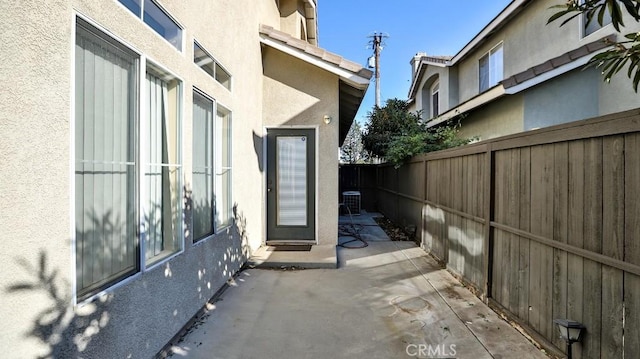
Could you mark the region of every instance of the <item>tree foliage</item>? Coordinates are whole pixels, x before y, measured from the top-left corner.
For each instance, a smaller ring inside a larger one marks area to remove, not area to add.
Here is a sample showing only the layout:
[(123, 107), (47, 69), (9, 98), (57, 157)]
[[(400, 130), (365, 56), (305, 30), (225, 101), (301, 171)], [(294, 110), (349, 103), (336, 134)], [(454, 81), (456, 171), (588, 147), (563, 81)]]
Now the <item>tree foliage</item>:
[(360, 125), (356, 120), (352, 124), (350, 129), (340, 150), (340, 162), (352, 164), (361, 163), (365, 163), (369, 158), (368, 154), (364, 149), (362, 137), (362, 129)]
[(470, 139), (461, 139), (457, 137), (459, 125), (444, 124), (436, 127), (429, 127), (422, 121), (419, 113), (410, 112), (408, 102), (394, 98), (387, 100), (384, 107), (374, 107), (373, 111), (368, 113), (368, 120), (363, 137), (364, 149), (376, 156), (381, 157), (399, 167), (408, 159), (418, 154), (445, 149), (469, 143)]
[[(636, 22), (640, 21), (640, 0), (568, 0), (566, 4), (553, 6), (557, 11), (549, 18), (548, 23), (564, 18), (560, 26), (563, 26), (578, 16), (585, 15), (585, 28), (593, 21), (597, 21), (599, 25), (603, 25), (606, 12), (610, 15), (612, 25), (617, 32), (622, 32), (621, 27), (624, 27), (624, 11)], [(609, 82), (613, 76), (628, 65), (627, 76), (632, 80), (633, 88), (637, 93), (640, 80), (640, 32), (624, 34), (625, 40), (616, 42), (605, 40), (613, 46), (608, 50), (593, 56), (586, 66), (600, 68), (605, 81)]]

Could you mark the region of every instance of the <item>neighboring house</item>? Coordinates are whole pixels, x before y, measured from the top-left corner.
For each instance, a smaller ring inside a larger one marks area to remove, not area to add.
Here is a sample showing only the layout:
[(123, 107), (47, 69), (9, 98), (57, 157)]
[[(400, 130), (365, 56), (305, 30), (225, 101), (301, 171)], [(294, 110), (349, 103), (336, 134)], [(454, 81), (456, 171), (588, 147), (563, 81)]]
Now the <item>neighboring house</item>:
[(41, 356), (101, 358), (143, 358), (155, 355), (242, 265), (250, 253), (269, 241), (336, 246), (338, 211), (338, 147), (345, 137), (370, 81), (371, 71), (317, 47), (317, 0), (100, 0), (54, 0), (42, 2), (2, 2), (2, 55), (0, 73), (5, 82), (0, 103), (0, 221), (2, 225), (0, 343), (6, 356), (20, 358)]
[[(640, 107), (640, 96), (634, 92), (625, 70), (608, 83), (603, 82), (600, 71), (593, 68), (582, 70), (590, 57), (606, 48), (603, 38), (624, 39), (609, 23), (602, 27), (594, 22), (584, 29), (584, 19), (579, 16), (560, 28), (560, 21), (546, 25), (549, 18), (556, 10), (550, 8), (554, 3), (563, 4), (562, 0), (548, 1), (514, 0), (461, 50), (453, 57), (437, 57), (419, 53), (411, 61), (413, 76), (409, 96), (414, 111), (422, 111), (423, 118), (429, 121), (429, 126), (435, 126), (451, 119), (461, 121), (460, 135), (466, 137), (478, 136), (485, 139)], [(632, 18), (626, 18), (623, 33), (639, 31), (640, 27)]]

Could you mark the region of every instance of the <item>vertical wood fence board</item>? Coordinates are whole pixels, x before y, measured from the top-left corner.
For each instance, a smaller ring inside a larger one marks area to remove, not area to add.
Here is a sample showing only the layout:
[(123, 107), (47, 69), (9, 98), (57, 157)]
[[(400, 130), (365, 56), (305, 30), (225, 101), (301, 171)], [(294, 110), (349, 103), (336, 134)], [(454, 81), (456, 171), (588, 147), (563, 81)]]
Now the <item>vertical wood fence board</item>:
[[(569, 206), (572, 210), (568, 213), (569, 227), (567, 242), (572, 245), (583, 249), (583, 225), (584, 219), (582, 211), (584, 207), (584, 142), (581, 140), (569, 142), (569, 190), (568, 194)], [(567, 293), (567, 317), (574, 320), (579, 321), (583, 321), (583, 302), (585, 294), (583, 287), (583, 258), (573, 254), (568, 254), (567, 262), (568, 266)], [(581, 357), (581, 345), (574, 345), (574, 356)]]
[[(585, 150), (584, 205), (584, 248), (593, 252), (602, 253), (602, 184), (602, 138), (597, 138), (586, 139), (584, 145)], [(602, 264), (589, 260), (584, 260), (584, 289), (588, 296), (583, 305), (583, 321), (588, 330), (582, 344), (584, 356), (597, 358), (600, 354), (601, 325), (602, 285)]]
[[(625, 135), (625, 138), (625, 212), (624, 257), (625, 262), (640, 265), (640, 158), (640, 134)], [(624, 331), (625, 339), (624, 358), (636, 358), (640, 351), (640, 277), (629, 273), (624, 273), (624, 281), (625, 325)]]
[(482, 164), (483, 172), (482, 176), (483, 180), (483, 208), (484, 228), (483, 235), (484, 239), (483, 244), (483, 273), (482, 273), (484, 300), (486, 301), (493, 291), (492, 287), (491, 270), (493, 258), (493, 242), (491, 224), (493, 219), (494, 201), (493, 197), (494, 187), (493, 178), (494, 170), (493, 165), (494, 163), (492, 145), (488, 143)]
[[(492, 280), (492, 298), (504, 306), (503, 297), (503, 272), (502, 265), (504, 261), (503, 255), (504, 239), (504, 232), (499, 230), (494, 230), (493, 247)], [(505, 182), (505, 165), (506, 161), (504, 159), (505, 155), (504, 151), (499, 151), (494, 154), (494, 176), (495, 189), (504, 188)], [(504, 191), (500, 190), (496, 190), (494, 194), (494, 220), (497, 222), (502, 222), (504, 218), (505, 196)]]
[[(543, 230), (545, 214), (543, 205), (546, 199), (545, 186), (545, 150), (543, 146), (535, 146), (531, 148), (531, 220), (530, 224), (531, 228), (530, 232), (541, 235)], [(544, 270), (543, 245), (533, 241), (530, 245), (530, 295), (529, 322), (533, 329), (544, 335), (544, 328), (541, 319), (544, 311), (542, 297), (544, 283), (543, 280)]]
[[(520, 150), (520, 183), (519, 196), (520, 200), (519, 223), (519, 229), (526, 231), (530, 231), (531, 190), (531, 152), (530, 148), (526, 147)], [(519, 238), (519, 251), (518, 266), (519, 268), (518, 281), (520, 289), (518, 304), (519, 309), (517, 314), (520, 319), (527, 323), (529, 319), (530, 263), (530, 240), (526, 238)]]
[[(553, 232), (553, 239), (565, 243), (567, 242), (568, 226), (568, 187), (569, 183), (568, 166), (568, 143), (563, 142), (554, 145), (554, 209)], [(566, 252), (558, 249), (554, 249), (553, 303), (553, 318), (567, 318), (567, 282), (568, 274), (567, 265), (568, 261)], [(566, 344), (559, 334), (559, 330), (552, 329), (552, 343), (558, 347), (562, 347)]]
[[(554, 328), (553, 319), (553, 258), (554, 252), (552, 247), (544, 245), (541, 252), (542, 256), (540, 302), (542, 306), (540, 312), (540, 320), (541, 334), (548, 338), (552, 337)], [(543, 189), (544, 194), (543, 201), (540, 205), (542, 209), (540, 234), (547, 238), (553, 238), (554, 198), (554, 148), (553, 144), (543, 145), (544, 165)]]
[[(459, 274), (462, 274), (459, 266), (463, 255), (462, 249), (463, 251), (460, 235), (460, 217), (451, 213), (448, 229), (449, 253), (449, 264)], [(451, 163), (450, 170), (451, 197), (451, 202), (450, 207), (459, 211), (459, 204), (461, 197), (460, 178), (459, 173), (461, 172), (458, 165), (459, 157), (449, 159)]]
[[(471, 165), (470, 156), (464, 156), (462, 159), (462, 189), (461, 194), (462, 198), (461, 211), (465, 213), (471, 213), (470, 206), (473, 196), (470, 192), (471, 184), (471, 177), (470, 175), (474, 170)], [(473, 251), (472, 247), (474, 243), (470, 235), (473, 229), (473, 223), (466, 219), (463, 219), (463, 231), (465, 247), (467, 248), (467, 257), (464, 263), (463, 273), (465, 278), (474, 284), (473, 277)]]
[[(611, 136), (603, 139), (603, 209), (608, 209), (603, 211), (602, 250), (603, 254), (619, 260), (624, 260), (624, 191), (625, 186), (624, 169), (624, 136)], [(602, 311), (601, 358), (621, 358), (623, 354), (623, 308), (624, 292), (623, 288), (624, 272), (619, 269), (603, 266), (602, 271)]]
[[(515, 228), (519, 228), (520, 204), (520, 149), (514, 149), (510, 151), (510, 160), (511, 162), (509, 170), (509, 185), (508, 194), (509, 204), (507, 220), (507, 225)], [(519, 294), (520, 290), (519, 283), (519, 266), (520, 240), (519, 236), (514, 235), (510, 235), (509, 240), (509, 265), (508, 270), (510, 274), (509, 278), (508, 287), (509, 308), (512, 313), (519, 313)]]
[[(510, 308), (510, 297), (511, 265), (511, 246), (512, 234), (504, 232), (502, 234), (502, 245), (500, 249), (495, 250), (502, 250), (502, 261), (499, 265), (501, 272), (502, 283), (500, 284), (502, 292), (501, 296), (502, 304), (505, 308)], [(501, 165), (503, 169), (502, 176), (502, 187), (495, 187), (502, 189), (498, 191), (502, 196), (502, 219), (500, 220), (496, 217), (496, 222), (506, 223), (510, 222), (509, 218), (511, 214), (511, 192), (510, 187), (512, 186), (511, 179), (512, 168), (511, 167), (511, 152), (514, 150), (507, 150), (505, 151), (500, 151), (504, 156), (500, 159), (504, 162)], [(497, 161), (496, 165), (500, 165)]]
[[(474, 155), (475, 160), (474, 165), (476, 171), (473, 180), (474, 215), (481, 218), (485, 217), (483, 209), (484, 209), (484, 182), (483, 165), (485, 158), (485, 154)], [(475, 268), (475, 277), (474, 281), (478, 286), (478, 288), (483, 289), (484, 285), (484, 274), (483, 263), (487, 254), (483, 249), (485, 241), (489, 240), (485, 236), (485, 225), (474, 222), (474, 226), (477, 240), (474, 243), (474, 252), (479, 254), (476, 261)]]

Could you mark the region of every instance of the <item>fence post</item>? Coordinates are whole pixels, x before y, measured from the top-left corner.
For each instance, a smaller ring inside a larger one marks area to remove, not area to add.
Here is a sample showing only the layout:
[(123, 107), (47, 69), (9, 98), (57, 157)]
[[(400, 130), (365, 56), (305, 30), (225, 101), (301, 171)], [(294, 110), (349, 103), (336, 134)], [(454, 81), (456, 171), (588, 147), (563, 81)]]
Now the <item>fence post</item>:
[(492, 283), (493, 250), (494, 245), (493, 240), (493, 232), (490, 225), (494, 215), (494, 173), (494, 156), (491, 142), (487, 143), (487, 147), (484, 165), (485, 169), (484, 176), (484, 215), (485, 225), (484, 230), (483, 257), (483, 273), (484, 277), (483, 284), (483, 293), (482, 298), (485, 303), (488, 303), (488, 299), (491, 297)]

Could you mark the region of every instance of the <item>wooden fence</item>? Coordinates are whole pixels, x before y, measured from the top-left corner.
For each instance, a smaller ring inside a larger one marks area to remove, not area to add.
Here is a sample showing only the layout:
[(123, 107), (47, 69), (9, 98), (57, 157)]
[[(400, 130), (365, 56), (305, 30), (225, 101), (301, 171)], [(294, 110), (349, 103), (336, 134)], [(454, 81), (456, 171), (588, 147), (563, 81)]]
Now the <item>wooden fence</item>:
[(636, 358), (640, 350), (640, 109), (603, 117), (522, 133), (417, 157), (399, 169), (384, 165), (377, 168), (377, 209), (402, 226), (415, 225), (425, 248), (476, 289), (491, 304), (506, 312), (528, 329), (564, 351), (565, 347), (553, 323), (554, 318), (569, 318), (583, 323), (588, 328), (582, 344), (574, 344), (574, 358)]

